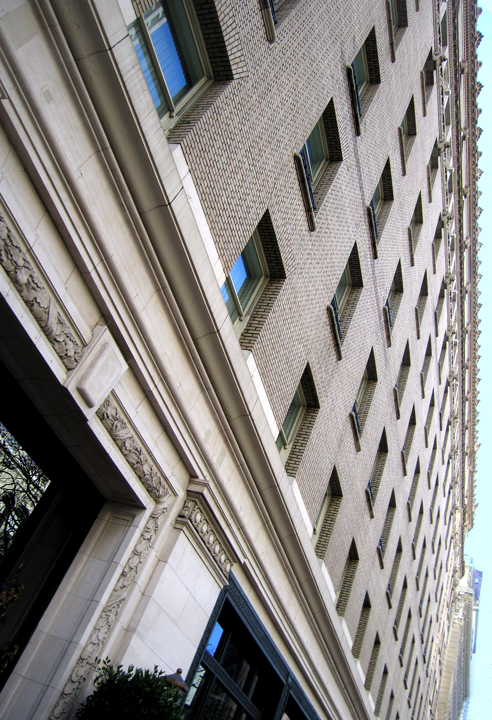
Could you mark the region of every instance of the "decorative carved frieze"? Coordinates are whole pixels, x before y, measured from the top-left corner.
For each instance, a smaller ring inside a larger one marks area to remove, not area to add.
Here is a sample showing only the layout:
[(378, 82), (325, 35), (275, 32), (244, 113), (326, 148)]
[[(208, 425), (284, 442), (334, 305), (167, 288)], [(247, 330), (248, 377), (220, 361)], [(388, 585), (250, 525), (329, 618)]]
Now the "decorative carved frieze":
[(50, 720), (67, 720), (75, 709), (82, 689), (88, 682), (96, 657), (101, 657), (107, 640), (142, 566), (151, 549), (169, 507), (161, 503), (151, 514), (107, 601), (59, 697), (50, 715)]
[(4, 216), (0, 214), (0, 263), (42, 330), (48, 339), (67, 370), (72, 370), (76, 365), (82, 354), (82, 349), (71, 329), (60, 313), (57, 305), (28, 259), (26, 254), (15, 238), (11, 229), (6, 222)]
[(152, 498), (157, 502), (162, 500), (169, 495), (169, 490), (164, 479), (149, 458), (119, 409), (113, 400), (111, 396), (107, 396), (96, 412), (102, 423), (126, 460)]
[(232, 565), (232, 561), (229, 555), (223, 546), (223, 543), (218, 539), (217, 534), (199, 503), (194, 499), (186, 499), (183, 507), (178, 517), (176, 525), (183, 527), (187, 522), (193, 529), (195, 534), (200, 540), (202, 545), (225, 576), (228, 577)]

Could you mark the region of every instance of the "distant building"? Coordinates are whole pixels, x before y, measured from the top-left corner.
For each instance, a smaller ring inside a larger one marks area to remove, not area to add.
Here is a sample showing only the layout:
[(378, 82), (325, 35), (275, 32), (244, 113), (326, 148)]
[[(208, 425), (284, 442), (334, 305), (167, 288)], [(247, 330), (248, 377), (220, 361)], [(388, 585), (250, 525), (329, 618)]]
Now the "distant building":
[(437, 720), (466, 720), (468, 713), (469, 700), (472, 693), (472, 682), (473, 656), (476, 650), (480, 589), (482, 576), (482, 572), (475, 569), (473, 561), (468, 558), (465, 573), (459, 584), (456, 597), (443, 667)]
[(477, 2), (267, 0), (5, 0), (0, 18), (0, 360), (4, 381), (0, 462), (0, 714), (3, 720), (69, 720), (90, 690), (95, 657), (182, 674), (190, 688), (184, 702), (185, 719), (436, 720), (460, 677), (454, 708), (466, 694), (467, 681), (446, 664), (468, 612), (463, 546), (474, 517), (478, 328), (478, 96)]

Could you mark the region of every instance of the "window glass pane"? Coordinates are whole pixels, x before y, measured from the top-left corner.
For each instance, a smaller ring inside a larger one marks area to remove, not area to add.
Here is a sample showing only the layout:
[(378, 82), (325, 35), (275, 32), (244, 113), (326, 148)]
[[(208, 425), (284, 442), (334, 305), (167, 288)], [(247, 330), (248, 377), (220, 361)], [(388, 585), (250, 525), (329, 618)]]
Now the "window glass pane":
[(236, 712), (238, 705), (220, 684), (216, 679), (215, 679), (209, 695), (200, 717), (206, 720), (232, 720)]
[(322, 143), (319, 125), (317, 124), (306, 142), (306, 147), (311, 168), (312, 179), (313, 181), (321, 166), (325, 158)]
[(301, 398), (298, 390), (297, 390), (292, 401), (282, 427), (288, 442), (293, 430), (301, 408), (302, 404)]
[(336, 290), (335, 294), (338, 308), (338, 310), (340, 313), (346, 300), (346, 296), (350, 287), (349, 274), (348, 268), (345, 268)]
[(238, 316), (238, 311), (229, 286), (229, 280), (227, 280), (221, 288), (221, 292), (227, 307), (230, 316), (233, 323), (237, 320)]
[(250, 665), (244, 657), (244, 652), (237, 647), (232, 637), (228, 643), (225, 651), (221, 660), (221, 664), (228, 674), (234, 681), (238, 685), (240, 689), (246, 692), (245, 686), (247, 685), (248, 677), (250, 673), (251, 667)]
[(223, 634), (223, 629), (218, 622), (215, 625), (210, 637), (206, 648), (210, 655), (214, 656), (217, 650), (218, 645)]
[(183, 0), (160, 0), (143, 15), (172, 100), (176, 103), (204, 76), (204, 70), (200, 61), (196, 45), (184, 6)]
[(185, 718), (190, 717), (194, 709), (198, 703), (198, 698), (199, 700), (201, 690), (205, 687), (207, 677), (209, 677), (209, 672), (205, 669), (203, 665), (200, 665), (194, 677), (184, 702), (183, 709)]
[(408, 136), (408, 123), (407, 114), (405, 114), (401, 126), (403, 130), (404, 136)]
[(244, 311), (247, 305), (263, 276), (263, 273), (253, 239), (251, 238), (232, 269), (230, 275), (243, 309)]
[(396, 27), (398, 26), (398, 18), (397, 5), (396, 0), (390, 0), (390, 7), (392, 24)]
[(377, 213), (380, 206), (383, 200), (383, 196), (381, 182), (379, 182), (374, 193), (372, 200), (373, 200), (374, 208), (375, 212)]
[(0, 560), (2, 559), (47, 489), (51, 482), (0, 422)]
[(142, 70), (155, 106), (160, 116), (169, 111), (161, 88), (157, 79), (156, 73), (153, 65), (141, 31), (137, 21), (129, 27), (129, 34), (132, 41)]
[(367, 370), (366, 370), (361, 381), (359, 388), (357, 393), (356, 400), (357, 409), (360, 410), (361, 403), (367, 386), (368, 378), (367, 374)]
[(355, 58), (353, 65), (355, 70), (355, 74), (359, 92), (362, 92), (368, 80), (366, 71), (365, 50), (363, 46)]

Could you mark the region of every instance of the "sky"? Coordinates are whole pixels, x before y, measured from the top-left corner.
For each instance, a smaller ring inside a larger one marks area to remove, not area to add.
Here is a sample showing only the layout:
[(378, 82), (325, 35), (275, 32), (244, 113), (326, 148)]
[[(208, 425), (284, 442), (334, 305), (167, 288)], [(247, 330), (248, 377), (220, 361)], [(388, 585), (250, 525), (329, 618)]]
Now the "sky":
[(486, 372), (487, 365), (492, 362), (492, 135), (492, 82), (488, 75), (492, 70), (492, 0), (480, 0), (479, 5), (483, 10), (477, 25), (484, 37), (478, 49), (478, 58), (483, 63), (478, 78), (484, 87), (478, 97), (478, 106), (483, 110), (477, 122), (484, 129), (478, 145), (482, 155), (478, 165), (484, 172), (479, 182), (479, 189), (482, 193), (479, 203), (483, 210), (478, 222), (482, 230), (478, 240), (484, 245), (478, 253), (482, 264), (479, 271), (483, 276), (479, 285), (481, 309), (479, 315), (481, 322), (479, 373), (479, 405), (478, 442), (482, 444), (477, 454), (476, 491), (475, 497), (478, 504), (474, 526), (466, 539), (465, 552), (471, 556), (477, 569), (483, 571), (478, 627), (477, 648), (474, 671), (473, 694), (469, 709), (468, 720), (488, 720), (492, 718), (492, 604), (492, 481), (492, 416), (486, 411), (492, 405), (492, 376)]

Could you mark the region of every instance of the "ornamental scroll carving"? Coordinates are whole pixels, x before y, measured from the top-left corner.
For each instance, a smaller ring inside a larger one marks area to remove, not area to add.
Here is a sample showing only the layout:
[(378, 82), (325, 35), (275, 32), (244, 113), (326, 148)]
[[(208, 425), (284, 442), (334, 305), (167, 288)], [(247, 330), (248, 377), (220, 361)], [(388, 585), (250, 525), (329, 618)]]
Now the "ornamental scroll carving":
[(108, 637), (119, 615), (130, 590), (152, 546), (168, 510), (166, 505), (160, 504), (152, 513), (141, 534), (114, 587), (109, 598), (100, 615), (53, 709), (49, 720), (60, 720), (69, 718), (76, 706), (81, 691), (89, 679), (95, 659), (101, 656)]
[(182, 525), (184, 520), (189, 523), (195, 530), (203, 546), (225, 576), (228, 577), (232, 565), (232, 561), (217, 536), (217, 535), (199, 504), (196, 500), (187, 499), (178, 517), (178, 523)]
[(103, 402), (96, 412), (102, 423), (134, 472), (138, 477), (151, 497), (157, 502), (162, 500), (169, 495), (169, 491), (164, 480), (147, 455), (123, 416), (121, 412), (109, 395)]
[(82, 348), (77, 341), (71, 329), (61, 315), (55, 302), (51, 297), (45, 286), (29, 261), (24, 251), (16, 240), (4, 217), (0, 213), (0, 262), (10, 279), (51, 344), (67, 370), (72, 370), (76, 365), (82, 354)]

